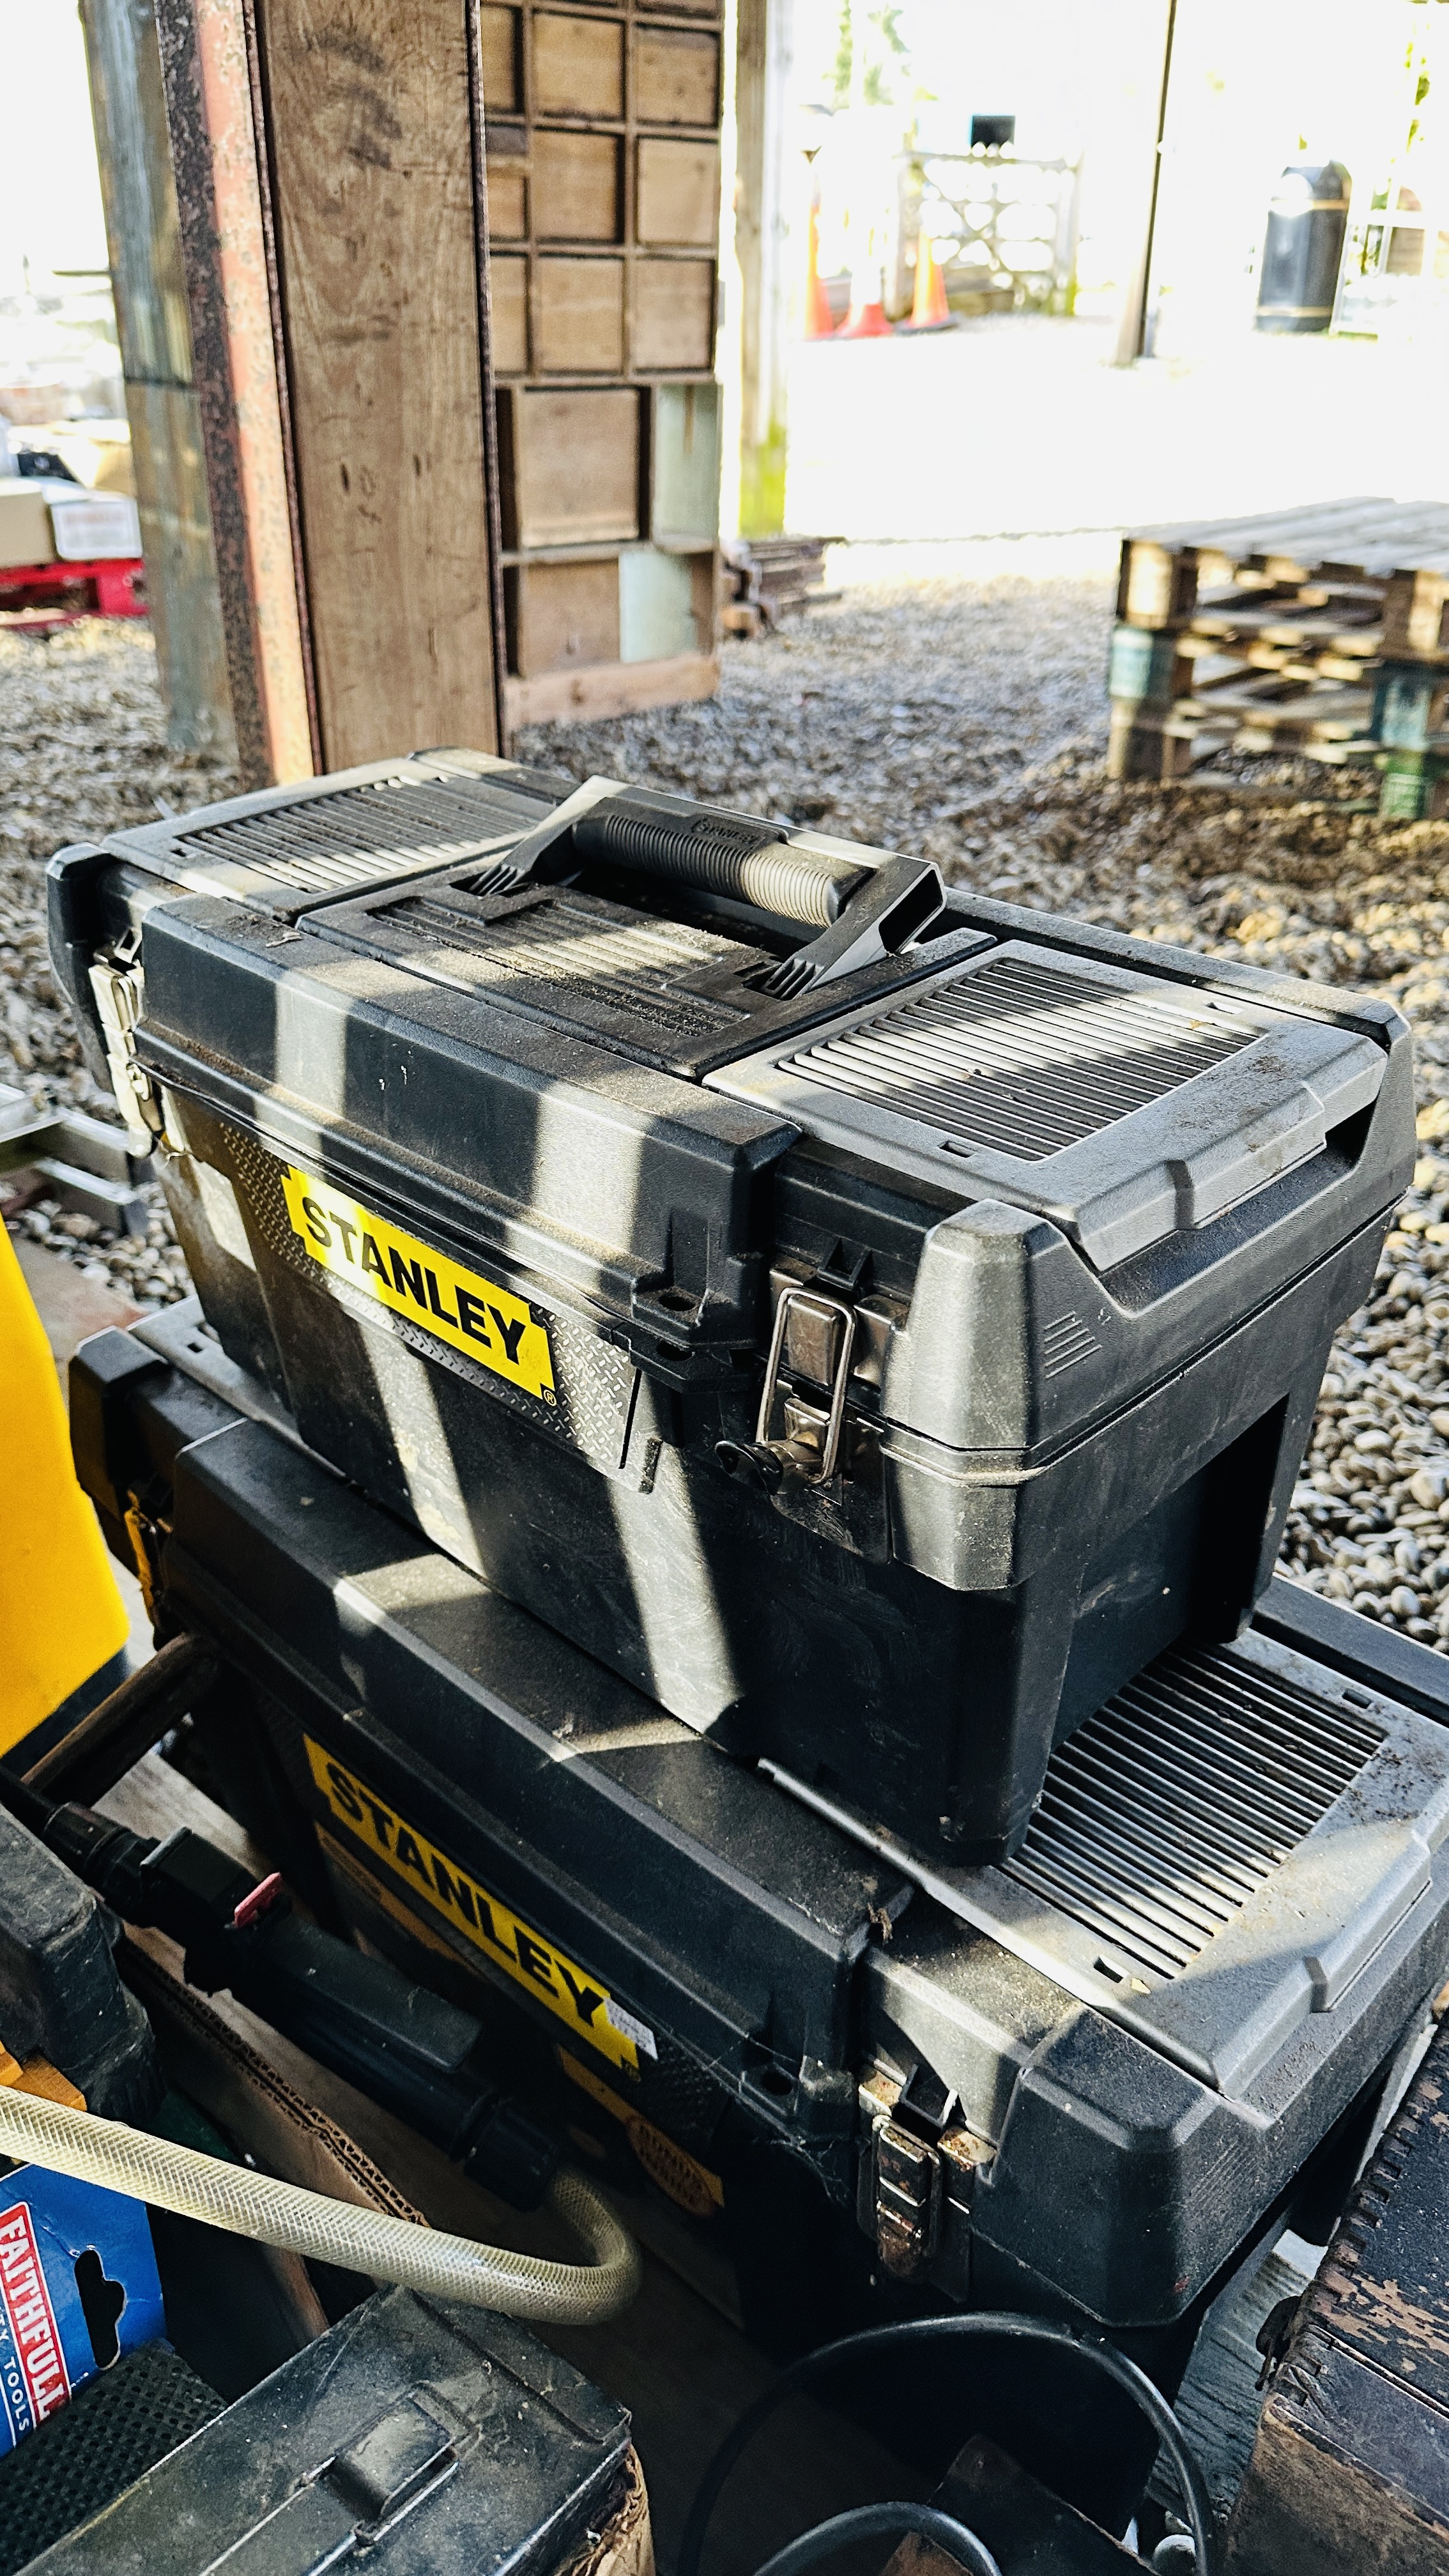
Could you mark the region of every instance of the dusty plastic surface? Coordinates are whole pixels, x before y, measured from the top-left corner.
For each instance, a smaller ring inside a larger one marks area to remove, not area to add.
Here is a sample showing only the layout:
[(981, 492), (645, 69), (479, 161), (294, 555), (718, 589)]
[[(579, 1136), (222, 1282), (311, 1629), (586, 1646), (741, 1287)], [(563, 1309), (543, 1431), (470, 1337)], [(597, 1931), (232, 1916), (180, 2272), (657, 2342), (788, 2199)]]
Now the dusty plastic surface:
[(48, 2059), (103, 2117), (145, 2118), (160, 2099), (161, 2086), (149, 2024), (116, 1972), (104, 1915), (90, 1891), (24, 1827), (0, 1810), (0, 2043), (20, 2062), (36, 2055)]
[(372, 2298), (149, 2471), (108, 2509), (33, 2564), (51, 2576), (196, 2576), (224, 2561), (254, 2576), (296, 2576), (355, 2557), (384, 2576), (474, 2576), (479, 2567), (507, 2567), (519, 2576), (554, 2576), (623, 2502), (629, 2482), (628, 2418), (575, 2371), (505, 2321), (394, 2290)]

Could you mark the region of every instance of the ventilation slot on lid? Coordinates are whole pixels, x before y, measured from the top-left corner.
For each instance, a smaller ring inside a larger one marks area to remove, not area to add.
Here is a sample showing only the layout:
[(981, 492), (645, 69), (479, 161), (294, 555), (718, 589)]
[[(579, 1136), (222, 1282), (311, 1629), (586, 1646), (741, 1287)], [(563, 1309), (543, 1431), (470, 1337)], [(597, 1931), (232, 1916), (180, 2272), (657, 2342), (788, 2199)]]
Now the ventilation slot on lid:
[(1110, 1700), (1053, 1755), (1026, 1840), (1003, 1874), (1098, 1937), (1116, 1957), (1153, 1982), (1178, 1976), (1237, 1915), (1357, 1776), (1385, 1739), (1383, 1727), (1345, 1707), (1331, 1707), (1282, 1677), (1253, 1669), (1228, 1654), (1208, 1650), (1166, 1655)]
[(399, 776), (245, 814), (179, 838), (175, 848), (189, 884), (200, 891), (223, 869), (229, 891), (237, 888), (236, 870), (263, 886), (327, 895), (484, 855), (527, 829), (531, 809), (489, 790), (456, 783)]
[(524, 986), (584, 995), (675, 1032), (701, 1035), (733, 1024), (741, 1012), (672, 989), (686, 975), (755, 951), (689, 926), (653, 921), (593, 897), (577, 896), (529, 898), (519, 910), (489, 918), (482, 904), (469, 909), (440, 896), (418, 893), (377, 908), (373, 917), (417, 949), (420, 968), (447, 972), (450, 981), (521, 997)]
[(1177, 988), (1091, 979), (1045, 961), (1001, 956), (790, 1057), (787, 1068), (818, 1085), (867, 1101), (967, 1143), (1033, 1162), (1061, 1151), (1184, 1084), (1252, 1042), (1270, 1023), (1270, 1013)]

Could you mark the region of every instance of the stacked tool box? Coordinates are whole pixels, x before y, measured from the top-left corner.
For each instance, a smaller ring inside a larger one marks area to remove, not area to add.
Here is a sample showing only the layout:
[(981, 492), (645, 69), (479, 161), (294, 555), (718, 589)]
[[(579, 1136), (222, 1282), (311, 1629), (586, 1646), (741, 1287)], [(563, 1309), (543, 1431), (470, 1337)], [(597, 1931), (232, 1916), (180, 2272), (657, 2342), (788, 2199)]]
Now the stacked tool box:
[(930, 864), (604, 780), (580, 788), (477, 755), (442, 752), (163, 821), (54, 863), (52, 955), (138, 1133), (155, 1140), (201, 1304), (88, 1346), (72, 1381), (76, 1456), (112, 1543), (142, 1569), (162, 1619), (217, 1643), (228, 1678), (197, 1722), (194, 1759), (294, 1879), (421, 1978), (492, 2014), (536, 2101), (638, 2196), (675, 2257), (778, 2344), (902, 2295), (1049, 2307), (1110, 2322), (1170, 2382), (1206, 2306), (1259, 2235), (1357, 2150), (1383, 2069), (1449, 1958), (1449, 1759), (1437, 1658), (1364, 1687), (1359, 1622), (1267, 1586), (1331, 1334), (1364, 1295), (1414, 1150), (1406, 1031), (1388, 1007), (948, 891)]

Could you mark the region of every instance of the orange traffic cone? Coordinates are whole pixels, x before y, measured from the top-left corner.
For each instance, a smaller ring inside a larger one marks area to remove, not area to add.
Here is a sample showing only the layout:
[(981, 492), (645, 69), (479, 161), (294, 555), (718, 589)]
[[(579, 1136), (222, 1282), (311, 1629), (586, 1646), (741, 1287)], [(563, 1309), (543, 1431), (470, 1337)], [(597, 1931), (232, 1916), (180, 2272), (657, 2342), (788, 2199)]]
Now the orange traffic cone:
[(923, 232), (918, 238), (914, 297), (911, 318), (900, 327), (912, 331), (932, 331), (953, 327), (955, 318), (949, 311), (942, 273), (935, 259), (933, 243)]
[(851, 304), (846, 320), (832, 336), (849, 339), (893, 335), (894, 327), (885, 316), (882, 297), (882, 276), (878, 262), (854, 273)]
[(804, 305), (804, 337), (814, 339), (833, 335), (834, 325), (827, 292), (819, 274), (819, 231), (818, 208), (812, 204), (809, 210), (807, 270)]

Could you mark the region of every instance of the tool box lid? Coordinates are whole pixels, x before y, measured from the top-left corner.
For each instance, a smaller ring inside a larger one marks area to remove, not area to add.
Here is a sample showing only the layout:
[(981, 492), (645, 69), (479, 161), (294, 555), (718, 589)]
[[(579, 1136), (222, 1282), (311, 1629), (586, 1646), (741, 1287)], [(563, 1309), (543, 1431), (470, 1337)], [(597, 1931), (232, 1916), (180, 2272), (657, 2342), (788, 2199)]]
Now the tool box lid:
[(805, 1133), (924, 1181), (1003, 1201), (1050, 1217), (1100, 1271), (1110, 1269), (1181, 1229), (1196, 1229), (1323, 1148), (1330, 1133), (1376, 1101), (1388, 1061), (1381, 1036), (1326, 1015), (1305, 992), (1302, 1002), (1219, 978), (1205, 959), (1158, 968), (1141, 947), (1118, 963), (1050, 921), (1037, 938), (1021, 934), (945, 965), (902, 997), (844, 1012), (797, 1044), (775, 1045), (709, 1075), (709, 1086), (791, 1121)]
[[(866, 1241), (888, 1196), (899, 1257), (891, 1292), (919, 1309), (882, 1377), (882, 1412), (954, 1447), (990, 1446), (940, 1391), (959, 1366), (960, 1296), (944, 1274), (984, 1261), (982, 1227), (1017, 1228), (1021, 1262), (1040, 1271), (1017, 1376), (1046, 1388), (1107, 1333), (1119, 1347), (1091, 1405), (1120, 1404), (1389, 1207), (1411, 1153), (1407, 1031), (1390, 1007), (944, 889), (933, 865), (602, 779), (580, 787), (480, 755), (447, 751), (349, 773), (116, 835), (106, 852), (150, 873), (137, 1059), (150, 1076), (402, 1224), (511, 1258), (531, 1275), (527, 1293), (586, 1301), (608, 1330), (645, 1321), (668, 1351), (755, 1347), (769, 1326), (761, 1287), (786, 1175), (812, 1171), (838, 1240)], [(982, 1308), (1000, 1374), (1000, 1313)], [(917, 1295), (926, 1246), (939, 1295)], [(76, 886), (107, 854), (76, 854)], [(1072, 1427), (1053, 1399), (1054, 1439)]]
[(513, 2322), (471, 2307), (393, 2289), (378, 2292), (150, 2469), (115, 2502), (35, 2562), (59, 2576), (199, 2576), (224, 2564), (257, 2576), (299, 2576), (355, 2558), (391, 2576), (468, 2576), (479, 2568), (509, 2569), (511, 2576), (551, 2576), (594, 2542), (629, 2494), (627, 2415)]
[(451, 749), (365, 764), (346, 771), (251, 793), (114, 834), (103, 844), (106, 851), (184, 891), (222, 896), (286, 916), (346, 893), (462, 862), (477, 863), (510, 846), (549, 814), (572, 785), (491, 755)]
[(726, 1093), (890, 1173), (966, 1199), (993, 1197), (1052, 1218), (1100, 1272), (1212, 1219), (1310, 1156), (1379, 1095), (1396, 1016), (1238, 969), (947, 893), (933, 865), (598, 777), (580, 787), (482, 754), (447, 751), (386, 763), (216, 806), (116, 836), (109, 848), (179, 887), (292, 919), (318, 938), (434, 987)]

